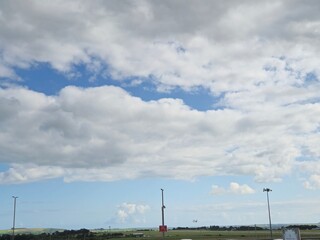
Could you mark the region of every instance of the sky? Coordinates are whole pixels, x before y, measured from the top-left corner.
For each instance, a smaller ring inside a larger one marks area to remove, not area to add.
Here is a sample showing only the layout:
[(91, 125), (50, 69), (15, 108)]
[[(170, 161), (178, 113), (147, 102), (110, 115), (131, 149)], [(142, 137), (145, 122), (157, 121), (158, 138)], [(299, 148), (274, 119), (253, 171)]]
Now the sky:
[(77, 229), (84, 228), (147, 228), (161, 225), (161, 188), (164, 189), (165, 223), (169, 228), (191, 226), (268, 224), (267, 196), (263, 188), (273, 189), (269, 194), (272, 223), (318, 223), (320, 219), (320, 147), (320, 81), (320, 2), (316, 0), (215, 1), (167, 0), (160, 1), (126, 0), (120, 1), (4, 0), (0, 5), (0, 229), (12, 228), (13, 210), (13, 196), (17, 196), (15, 227), (29, 227)]

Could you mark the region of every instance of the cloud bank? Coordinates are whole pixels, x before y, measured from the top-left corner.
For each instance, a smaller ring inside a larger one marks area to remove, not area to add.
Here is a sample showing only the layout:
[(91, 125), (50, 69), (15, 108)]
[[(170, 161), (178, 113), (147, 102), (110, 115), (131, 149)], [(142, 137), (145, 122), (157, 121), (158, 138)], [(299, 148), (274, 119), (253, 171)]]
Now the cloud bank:
[[(318, 165), (320, 153), (318, 148), (319, 138), (319, 47), (320, 21), (318, 11), (320, 6), (318, 1), (310, 1), (310, 5), (299, 1), (201, 1), (163, 1), (159, 2), (141, 1), (55, 1), (51, 2), (27, 1), (4, 1), (0, 3), (0, 75), (1, 79), (0, 102), (0, 162), (11, 165), (8, 170), (0, 173), (1, 183), (17, 183), (60, 177), (67, 181), (110, 181), (155, 176), (182, 179), (190, 179), (205, 175), (252, 175), (256, 181), (280, 181), (286, 175), (296, 171), (304, 177), (306, 188), (319, 188), (320, 171)], [(192, 109), (179, 99), (161, 99), (147, 102), (131, 95), (120, 88), (109, 86), (85, 89), (70, 86), (63, 89), (55, 96), (49, 96), (19, 87), (4, 87), (15, 82), (23, 82), (16, 69), (29, 69), (44, 63), (72, 78), (78, 75), (77, 66), (84, 66), (91, 75), (90, 81), (100, 78), (111, 78), (116, 81), (140, 83), (147, 82), (155, 85), (158, 91), (169, 91), (178, 87), (187, 92), (194, 91), (199, 87), (209, 90), (213, 96), (219, 97), (219, 101), (212, 103), (214, 109), (206, 111)]]
[[(0, 109), (1, 113), (0, 158), (1, 162), (11, 164), (11, 168), (0, 175), (1, 183), (32, 181), (43, 178), (64, 177), (66, 181), (92, 181), (96, 180), (109, 181), (155, 176), (182, 179), (192, 179), (198, 176), (220, 175), (229, 174), (254, 176), (257, 181), (272, 181), (279, 180), (294, 169), (296, 165), (305, 162), (299, 159), (302, 149), (309, 149), (316, 157), (318, 153), (317, 118), (319, 114), (319, 104), (301, 104), (294, 107), (283, 107), (268, 117), (265, 109), (248, 113), (234, 109), (212, 110), (204, 112), (191, 109), (179, 99), (164, 99), (146, 102), (129, 94), (120, 88), (108, 86), (84, 89), (70, 86), (62, 90), (58, 96), (49, 96), (22, 88), (0, 89)], [(318, 170), (314, 169), (301, 168), (307, 172)]]
[(15, 73), (13, 68), (27, 68), (42, 63), (47, 63), (59, 71), (73, 73), (75, 65), (82, 64), (96, 76), (111, 76), (115, 79), (121, 80), (134, 77), (148, 81), (153, 81), (161, 89), (179, 86), (186, 89), (202, 86), (209, 89), (216, 94), (227, 92), (251, 91), (257, 85), (265, 85), (278, 88), (281, 93), (283, 87), (301, 84), (308, 74), (319, 76), (319, 49), (318, 45), (320, 23), (318, 15), (319, 4), (316, 0), (309, 4), (298, 1), (227, 1), (205, 1), (201, 3), (174, 1), (151, 2), (147, 1), (96, 1), (61, 1), (47, 2), (31, 1), (27, 3), (20, 1), (6, 1), (1, 3), (0, 26), (1, 53), (0, 58), (0, 74), (4, 77), (14, 77)]

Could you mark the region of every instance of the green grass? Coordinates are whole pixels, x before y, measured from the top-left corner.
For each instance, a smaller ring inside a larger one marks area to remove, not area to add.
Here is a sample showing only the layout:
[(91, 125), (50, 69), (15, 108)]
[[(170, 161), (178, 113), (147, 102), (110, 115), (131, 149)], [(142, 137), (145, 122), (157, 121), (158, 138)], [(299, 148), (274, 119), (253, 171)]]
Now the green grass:
[[(222, 231), (200, 230), (170, 230), (165, 233), (165, 240), (179, 240), (183, 239), (202, 240), (245, 240), (270, 240), (270, 233), (268, 230), (250, 231)], [(136, 230), (128, 230), (115, 229), (111, 230), (93, 230), (95, 237), (92, 239), (99, 240), (120, 240), (120, 239), (127, 240), (162, 240), (162, 234), (157, 230), (142, 231)], [(60, 229), (47, 229), (37, 228), (29, 229), (19, 228), (14, 230), (16, 234), (31, 234), (52, 233), (58, 231), (64, 231)], [(320, 230), (305, 230), (301, 231), (301, 235), (302, 239), (320, 239)], [(107, 239), (106, 234), (110, 233), (123, 233), (126, 237), (116, 238), (117, 237), (110, 238), (110, 235)], [(276, 238), (282, 238), (282, 230), (277, 230), (273, 232), (273, 236), (276, 240)], [(144, 237), (134, 237), (130, 235), (137, 232), (144, 233)], [(0, 235), (5, 234), (10, 234), (13, 232), (10, 230), (0, 230)], [(69, 239), (73, 239), (71, 235)], [(85, 238), (89, 240), (89, 237)]]
[[(165, 238), (169, 240), (179, 240), (183, 239), (202, 240), (226, 240), (237, 239), (254, 240), (258, 239), (263, 240), (270, 239), (270, 233), (268, 230), (262, 231), (221, 231), (199, 230), (171, 230), (165, 233)], [(126, 238), (126, 240), (139, 240), (143, 239), (148, 240), (148, 239), (153, 240), (162, 240), (162, 233), (155, 231), (129, 231), (124, 234), (128, 234), (136, 232), (143, 232), (145, 236), (144, 238), (140, 238), (134, 237), (130, 238)], [(304, 239), (308, 238), (313, 239), (320, 239), (320, 230), (306, 230), (301, 232), (301, 237)], [(282, 230), (273, 230), (273, 237), (274, 239), (278, 238), (282, 238)], [(111, 240), (116, 240), (115, 238)]]
[[(259, 231), (255, 232), (249, 231), (220, 231), (200, 230), (173, 230), (166, 233), (165, 234), (166, 238), (172, 240), (188, 239), (197, 240), (228, 239), (265, 239), (269, 237), (269, 232), (267, 231)], [(148, 237), (155, 239), (162, 239), (162, 233), (156, 232), (152, 234), (148, 233), (150, 232), (145, 232), (145, 236)], [(278, 238), (279, 238), (281, 234), (280, 231), (276, 231), (278, 232), (274, 232), (274, 236)]]

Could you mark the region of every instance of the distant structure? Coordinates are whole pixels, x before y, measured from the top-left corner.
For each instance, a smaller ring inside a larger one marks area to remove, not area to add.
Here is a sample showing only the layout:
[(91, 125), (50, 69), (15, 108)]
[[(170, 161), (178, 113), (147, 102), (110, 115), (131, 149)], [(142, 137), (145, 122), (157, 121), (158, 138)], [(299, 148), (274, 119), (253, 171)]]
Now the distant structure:
[(144, 237), (144, 233), (136, 232), (138, 233), (135, 233), (131, 234), (134, 236), (132, 237)]

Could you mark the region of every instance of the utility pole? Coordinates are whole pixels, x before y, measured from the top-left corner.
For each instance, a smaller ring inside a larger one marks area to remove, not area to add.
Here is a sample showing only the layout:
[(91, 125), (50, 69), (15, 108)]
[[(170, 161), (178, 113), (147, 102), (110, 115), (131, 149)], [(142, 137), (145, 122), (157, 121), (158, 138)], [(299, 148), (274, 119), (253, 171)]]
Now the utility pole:
[(268, 188), (264, 188), (263, 191), (264, 192), (268, 193), (267, 194), (268, 211), (269, 216), (269, 220), (270, 234), (270, 239), (272, 240), (273, 238), (272, 230), (271, 217), (270, 211), (269, 196), (268, 194), (271, 190), (272, 192), (272, 190)]
[(162, 196), (162, 208), (161, 206), (162, 214), (162, 226), (160, 228), (161, 233), (162, 231), (162, 236), (163, 240), (164, 240), (165, 236), (165, 231), (167, 230), (165, 225), (164, 222), (164, 208), (165, 210), (164, 201), (164, 189), (161, 188)]
[(16, 199), (19, 197), (13, 196), (12, 197), (14, 200), (14, 207), (13, 220), (12, 235), (12, 240), (14, 240), (15, 234), (14, 230), (15, 232), (15, 222), (16, 208)]

